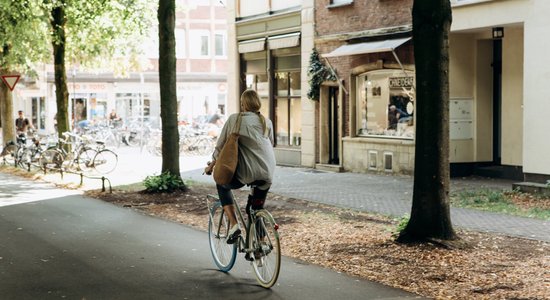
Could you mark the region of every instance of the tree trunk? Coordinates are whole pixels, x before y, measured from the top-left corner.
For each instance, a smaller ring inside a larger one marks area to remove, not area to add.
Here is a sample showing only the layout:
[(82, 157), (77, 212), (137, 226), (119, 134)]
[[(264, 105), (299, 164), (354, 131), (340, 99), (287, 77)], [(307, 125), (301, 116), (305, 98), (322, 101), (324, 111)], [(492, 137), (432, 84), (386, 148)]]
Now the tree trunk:
[(442, 240), (454, 240), (456, 236), (451, 224), (449, 204), (449, 183), (450, 179), (449, 166), (449, 83), (448, 73), (449, 67), (448, 38), (452, 19), (450, 0), (415, 0), (412, 9), (414, 52), (416, 68), (416, 101), (415, 105), (416, 119), (415, 164), (414, 178), (413, 201), (411, 215), (409, 222), (398, 238), (398, 242), (415, 242), (433, 239)]
[(177, 120), (176, 69), (175, 44), (174, 27), (175, 29), (175, 0), (159, 0), (158, 18), (159, 24), (159, 73), (161, 104), (162, 138), (162, 173), (168, 172), (173, 175), (180, 177), (179, 157), (179, 136)]
[[(2, 126), (2, 147), (6, 145), (7, 142), (11, 141), (15, 141), (15, 121), (13, 111), (13, 100), (12, 93), (9, 89), (7, 85), (0, 81), (0, 118)], [(10, 46), (4, 43), (3, 48), (2, 56), (7, 56), (10, 51)], [(9, 75), (9, 70), (6, 70), (4, 65), (4, 68), (0, 68), (0, 75)]]
[[(15, 141), (15, 121), (13, 111), (13, 102), (12, 93), (7, 86), (2, 82), (0, 82), (0, 115), (2, 127), (2, 147), (6, 145), (7, 142), (11, 141)], [(0, 75), (5, 75), (9, 73), (1, 69)]]
[(61, 137), (63, 132), (69, 131), (68, 104), (68, 93), (66, 73), (65, 62), (65, 48), (66, 44), (65, 25), (66, 21), (65, 10), (65, 1), (62, 1), (61, 5), (53, 9), (51, 13), (52, 17), (51, 24), (53, 32), (53, 42), (55, 82), (56, 91), (57, 123), (58, 136)]

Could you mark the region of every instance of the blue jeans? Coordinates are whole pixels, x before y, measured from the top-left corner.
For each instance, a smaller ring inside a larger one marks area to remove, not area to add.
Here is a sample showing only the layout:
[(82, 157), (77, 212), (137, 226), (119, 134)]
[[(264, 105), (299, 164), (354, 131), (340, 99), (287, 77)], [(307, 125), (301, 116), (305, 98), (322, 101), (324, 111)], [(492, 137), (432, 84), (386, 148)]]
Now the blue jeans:
[[(234, 177), (230, 183), (225, 185), (216, 185), (220, 201), (223, 206), (234, 204), (233, 193), (232, 195), (231, 190), (235, 189), (239, 189), (246, 185), (239, 181)], [(266, 198), (269, 188), (265, 190), (261, 190), (256, 186), (264, 185), (266, 181), (255, 181), (248, 185), (253, 185), (252, 194), (249, 196), (248, 205), (253, 205), (253, 208), (258, 209), (263, 208), (263, 204)]]

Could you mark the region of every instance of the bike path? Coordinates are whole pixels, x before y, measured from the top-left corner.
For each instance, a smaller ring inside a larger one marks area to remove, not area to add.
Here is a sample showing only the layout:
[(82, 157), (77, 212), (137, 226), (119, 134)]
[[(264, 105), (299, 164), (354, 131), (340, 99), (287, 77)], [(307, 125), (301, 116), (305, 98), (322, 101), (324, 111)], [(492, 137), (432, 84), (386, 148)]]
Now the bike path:
[[(418, 297), (404, 291), (339, 273), (290, 258), (283, 257), (280, 279), (274, 287), (268, 290), (257, 285), (252, 269), (242, 256), (238, 257), (234, 270), (227, 274), (215, 269), (210, 254), (206, 233), (183, 225), (152, 217), (78, 194), (47, 197), (60, 191), (41, 183), (40, 193), (46, 197), (29, 196), (27, 190), (33, 189), (28, 180), (0, 173), (0, 192), (14, 199), (22, 198), (19, 204), (0, 206), (0, 291), (1, 299), (227, 299), (409, 299)], [(26, 188), (13, 189), (19, 185)]]
[[(326, 172), (308, 168), (281, 167), (277, 166), (274, 174), (273, 185), (270, 192), (280, 195), (336, 206), (383, 214), (399, 218), (410, 213), (412, 204), (413, 180), (411, 176)], [(473, 230), (508, 235), (550, 242), (550, 220), (542, 220), (506, 215), (497, 213), (451, 207), (451, 218), (454, 226)], [(513, 181), (505, 180), (474, 177), (452, 178), (450, 186), (451, 192), (478, 189), (511, 190)], [(211, 176), (202, 175), (202, 169), (190, 170), (182, 173), (182, 178), (207, 183), (215, 185)]]

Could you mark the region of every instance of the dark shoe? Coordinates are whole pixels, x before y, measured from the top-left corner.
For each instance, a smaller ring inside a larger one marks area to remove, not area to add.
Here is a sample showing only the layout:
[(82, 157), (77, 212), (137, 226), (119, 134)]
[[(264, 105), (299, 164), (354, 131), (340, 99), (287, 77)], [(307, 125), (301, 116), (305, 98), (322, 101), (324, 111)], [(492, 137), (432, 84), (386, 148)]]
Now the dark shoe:
[(227, 244), (234, 244), (239, 238), (241, 234), (241, 230), (238, 225), (239, 224), (235, 224), (230, 230), (228, 234), (227, 240)]

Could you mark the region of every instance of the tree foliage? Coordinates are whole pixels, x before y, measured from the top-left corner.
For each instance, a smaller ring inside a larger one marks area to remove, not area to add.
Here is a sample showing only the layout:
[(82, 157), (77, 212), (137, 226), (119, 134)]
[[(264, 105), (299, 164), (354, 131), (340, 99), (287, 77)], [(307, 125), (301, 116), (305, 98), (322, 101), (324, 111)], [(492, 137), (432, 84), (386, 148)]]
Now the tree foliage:
[[(36, 1), (0, 1), (0, 75), (16, 74), (24, 74), (28, 77), (36, 77), (37, 73), (35, 69), (36, 63), (43, 61), (48, 57), (49, 49), (44, 41), (47, 41), (48, 29), (43, 12), (40, 8), (40, 3)], [(0, 115), (2, 126), (3, 144), (10, 140), (14, 140), (15, 135), (13, 105), (12, 95), (7, 86), (0, 81)]]
[(313, 49), (310, 55), (309, 65), (308, 70), (308, 77), (309, 89), (307, 93), (308, 98), (312, 100), (319, 100), (320, 94), (320, 87), (323, 82), (328, 80), (332, 81), (336, 81), (337, 79), (335, 75), (320, 59), (318, 51), (315, 49)]
[(58, 133), (69, 130), (67, 106), (68, 108), (68, 98), (66, 70), (67, 62), (71, 62), (79, 67), (96, 69), (105, 64), (111, 66), (124, 63), (128, 66), (132, 65), (129, 60), (123, 60), (119, 58), (136, 58), (129, 53), (137, 53), (137, 47), (143, 38), (145, 30), (151, 26), (152, 16), (151, 2), (144, 0), (44, 0), (43, 7), (50, 15), (51, 33), (51, 39), (54, 56)]

